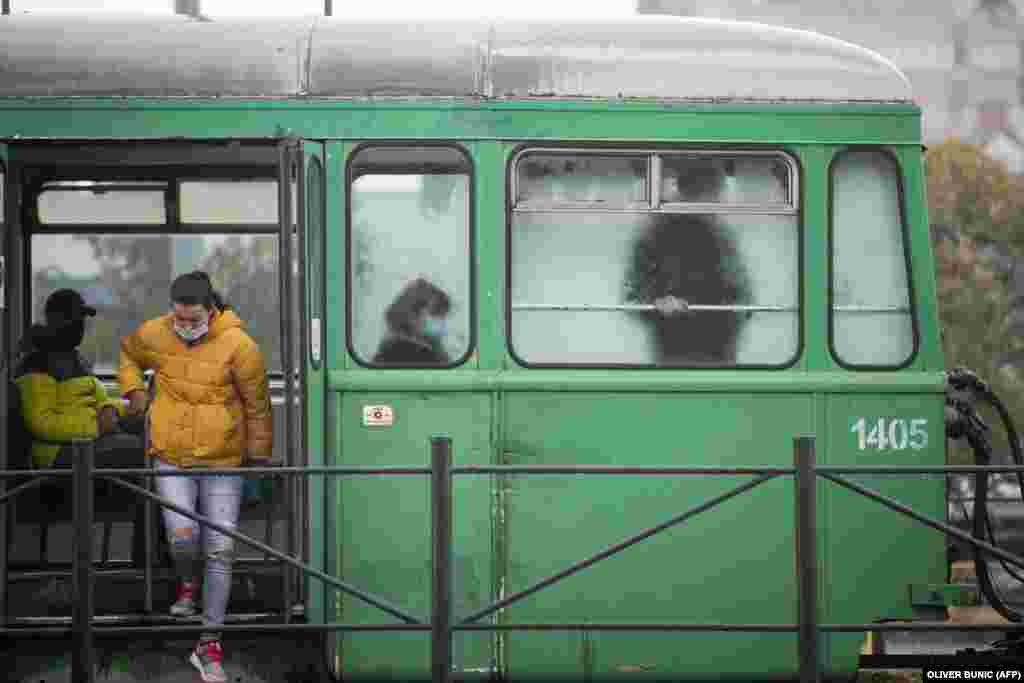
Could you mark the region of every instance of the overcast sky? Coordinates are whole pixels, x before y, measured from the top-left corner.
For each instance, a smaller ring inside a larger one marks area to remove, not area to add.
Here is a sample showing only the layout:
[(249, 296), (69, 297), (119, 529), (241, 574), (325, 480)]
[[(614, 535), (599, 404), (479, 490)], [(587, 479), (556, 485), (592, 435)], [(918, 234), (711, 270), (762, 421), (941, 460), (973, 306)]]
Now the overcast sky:
[[(333, 16), (357, 18), (446, 18), (471, 17), (546, 18), (609, 18), (629, 16), (635, 14), (636, 0), (333, 0)], [(323, 14), (324, 0), (200, 0), (201, 11), (210, 18), (223, 17)], [(171, 13), (174, 0), (11, 0), (12, 13), (69, 10), (89, 10), (126, 12)]]

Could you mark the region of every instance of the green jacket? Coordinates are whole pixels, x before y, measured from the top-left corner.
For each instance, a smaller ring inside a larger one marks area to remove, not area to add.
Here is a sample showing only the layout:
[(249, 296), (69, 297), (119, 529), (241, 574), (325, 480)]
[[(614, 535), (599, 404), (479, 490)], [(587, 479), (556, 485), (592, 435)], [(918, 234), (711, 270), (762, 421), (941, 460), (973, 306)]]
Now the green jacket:
[(16, 379), (21, 401), (21, 410), (26, 428), (32, 437), (31, 454), (35, 467), (48, 467), (56, 457), (62, 445), (76, 438), (93, 439), (97, 437), (97, 412), (107, 406), (113, 406), (119, 413), (123, 410), (121, 400), (109, 398), (103, 385), (92, 374), (78, 374), (61, 380), (38, 367), (29, 369)]

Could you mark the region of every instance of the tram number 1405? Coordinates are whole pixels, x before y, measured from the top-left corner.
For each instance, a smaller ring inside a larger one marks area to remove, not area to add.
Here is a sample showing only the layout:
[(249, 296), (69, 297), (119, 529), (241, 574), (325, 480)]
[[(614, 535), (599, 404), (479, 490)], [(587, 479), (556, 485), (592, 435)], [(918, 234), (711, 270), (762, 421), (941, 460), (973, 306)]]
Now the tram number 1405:
[(850, 430), (857, 435), (858, 450), (874, 449), (879, 450), (904, 450), (908, 448), (916, 450), (924, 449), (928, 445), (927, 424), (928, 420), (924, 418), (909, 419), (897, 418), (867, 418), (861, 417), (854, 420)]

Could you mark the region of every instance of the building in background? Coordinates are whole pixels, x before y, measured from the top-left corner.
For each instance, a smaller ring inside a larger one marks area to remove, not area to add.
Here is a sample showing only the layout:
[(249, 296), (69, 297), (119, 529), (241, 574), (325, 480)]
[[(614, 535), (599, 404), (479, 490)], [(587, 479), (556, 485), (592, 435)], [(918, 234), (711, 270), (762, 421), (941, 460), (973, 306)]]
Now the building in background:
[(815, 31), (870, 48), (892, 60), (908, 76), (924, 112), (922, 132), (926, 143), (936, 143), (952, 135), (985, 146), (991, 154), (1005, 161), (1013, 172), (1024, 173), (1024, 107), (1022, 103), (1024, 0), (904, 0), (899, 4), (876, 0), (636, 0), (639, 14), (667, 14), (753, 21)]

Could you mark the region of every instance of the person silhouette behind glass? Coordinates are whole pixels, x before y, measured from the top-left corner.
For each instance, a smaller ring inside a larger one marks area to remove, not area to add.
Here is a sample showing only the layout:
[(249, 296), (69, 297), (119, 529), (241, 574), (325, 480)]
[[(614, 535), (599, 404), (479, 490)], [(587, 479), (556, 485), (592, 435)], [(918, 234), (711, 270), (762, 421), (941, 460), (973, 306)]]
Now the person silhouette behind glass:
[(375, 365), (393, 365), (426, 366), (447, 365), (451, 362), (442, 342), (447, 332), (447, 321), (451, 307), (450, 298), (444, 291), (421, 277), (406, 286), (387, 309), (385, 315), (388, 331), (372, 360)]
[[(731, 365), (737, 363), (737, 346), (742, 327), (750, 315), (728, 310), (695, 312), (687, 310), (691, 304), (730, 306), (747, 303), (751, 296), (750, 276), (740, 255), (739, 246), (715, 216), (694, 214), (652, 214), (644, 230), (634, 244), (632, 259), (626, 278), (626, 301), (655, 305), (655, 310), (638, 313), (652, 329), (657, 364), (669, 366)], [(676, 177), (674, 201), (701, 203), (720, 201), (725, 189), (724, 169), (706, 159), (672, 159), (672, 170)]]

